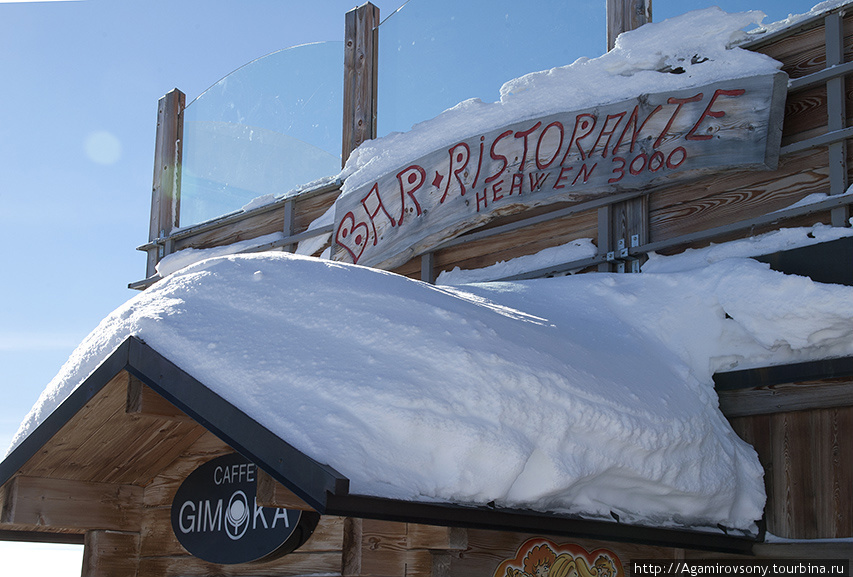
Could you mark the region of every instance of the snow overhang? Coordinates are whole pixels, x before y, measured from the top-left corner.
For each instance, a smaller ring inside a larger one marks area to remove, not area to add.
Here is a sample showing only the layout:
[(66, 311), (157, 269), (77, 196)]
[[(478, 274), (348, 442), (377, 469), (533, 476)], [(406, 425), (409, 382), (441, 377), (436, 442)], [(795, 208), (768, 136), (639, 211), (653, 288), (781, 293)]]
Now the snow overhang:
[[(109, 385), (125, 372), (134, 376), (186, 414), (193, 422), (212, 432), (259, 467), (321, 514), (438, 525), (568, 536), (652, 545), (741, 553), (749, 552), (755, 542), (763, 541), (763, 532), (754, 536), (728, 534), (723, 531), (652, 527), (588, 519), (538, 511), (461, 503), (421, 502), (349, 493), (349, 480), (332, 467), (318, 462), (299, 451), (213, 391), (137, 337), (130, 336), (0, 463), (0, 487), (5, 486), (49, 450), (56, 450), (56, 441), (63, 443), (65, 450), (78, 451), (72, 439), (63, 438), (63, 428), (81, 411), (104, 404), (100, 398)], [(147, 431), (130, 427), (111, 440), (117, 446), (133, 446)], [(35, 540), (75, 542), (75, 535), (61, 533), (47, 539), (47, 533), (19, 532), (21, 536)], [(176, 450), (174, 443), (185, 435), (172, 430), (157, 441), (165, 454)], [(95, 420), (107, 417), (94, 412), (86, 419)], [(119, 454), (105, 456), (125, 465)], [(140, 478), (154, 475), (157, 471), (139, 472)], [(150, 446), (135, 453), (150, 454), (154, 446)], [(17, 534), (4, 530), (4, 538)]]

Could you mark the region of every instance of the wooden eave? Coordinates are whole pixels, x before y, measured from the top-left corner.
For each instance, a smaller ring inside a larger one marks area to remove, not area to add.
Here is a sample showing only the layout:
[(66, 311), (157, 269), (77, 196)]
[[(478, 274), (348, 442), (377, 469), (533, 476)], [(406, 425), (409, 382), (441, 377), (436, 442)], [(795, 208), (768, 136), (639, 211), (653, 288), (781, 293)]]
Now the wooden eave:
[[(450, 503), (408, 501), (350, 494), (348, 479), (332, 468), (301, 453), (136, 337), (129, 337), (74, 391), (0, 463), (0, 501), (20, 484), (21, 490), (38, 491), (38, 480), (60, 481), (90, 493), (108, 509), (114, 493), (124, 491), (133, 499), (133, 492), (147, 484), (207, 430), (251, 460), (277, 482), (320, 514), (446, 526), (534, 533), (736, 553), (749, 553), (756, 542), (763, 540), (763, 529), (757, 537), (734, 532), (645, 527), (610, 521), (591, 520), (552, 513)], [(136, 412), (127, 392), (136, 379), (170, 403), (159, 408)], [(9, 539), (12, 533), (37, 539), (39, 531), (56, 531), (47, 523), (39, 527), (40, 518), (27, 525), (13, 525), (8, 510), (0, 518), (0, 539)], [(110, 510), (114, 516), (133, 515), (132, 506), (115, 503)], [(99, 491), (111, 498), (97, 497)], [(60, 529), (57, 533), (76, 533)]]

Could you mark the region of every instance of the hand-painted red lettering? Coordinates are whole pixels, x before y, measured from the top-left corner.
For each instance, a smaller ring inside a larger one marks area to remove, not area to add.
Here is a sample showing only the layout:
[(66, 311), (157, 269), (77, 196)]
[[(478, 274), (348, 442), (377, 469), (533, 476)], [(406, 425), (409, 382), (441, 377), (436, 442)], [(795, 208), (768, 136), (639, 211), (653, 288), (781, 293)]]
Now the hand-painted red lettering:
[[(401, 213), (398, 222), (402, 224), (406, 211), (406, 195), (410, 198), (415, 205), (416, 215), (420, 216), (422, 212), (421, 208), (414, 194), (424, 183), (426, 179), (426, 175), (425, 171), (421, 166), (415, 165), (411, 165), (398, 173), (396, 176), (399, 183), (401, 202)], [(392, 226), (394, 225), (392, 218)]]
[[(565, 164), (567, 158), (571, 152), (573, 145), (576, 145), (582, 160), (585, 160), (587, 155), (581, 146), (579, 141), (590, 135), (595, 128), (597, 120), (595, 116), (587, 113), (583, 113), (576, 116), (575, 124), (571, 138), (566, 152), (561, 162), (561, 165)], [(581, 134), (578, 134), (580, 128)]]
[(550, 173), (545, 172), (543, 173), (529, 173), (528, 175), (530, 182), (530, 191), (540, 190)]
[(629, 153), (633, 153), (638, 137), (648, 121), (658, 112), (664, 107), (659, 104), (643, 121), (638, 127), (638, 120), (639, 104), (634, 108), (617, 142), (612, 151), (612, 154), (617, 154), (629, 129), (633, 128), (630, 144)]
[(528, 151), (528, 137), (534, 132), (541, 126), (541, 122), (537, 122), (534, 126), (527, 130), (523, 131), (517, 131), (515, 134), (515, 138), (523, 138), (523, 151), (521, 157), (521, 162), (518, 170), (523, 172), (525, 165), (526, 159)]
[(585, 162), (581, 167), (578, 173), (573, 181), (572, 186), (576, 184), (580, 178), (583, 178), (583, 183), (587, 183), (589, 178), (596, 167), (597, 163), (593, 164), (590, 168)]
[(511, 187), (509, 195), (517, 192), (518, 196), (522, 194), (523, 177), (523, 173), (517, 172), (512, 175)]
[[(373, 241), (374, 247), (377, 243), (378, 235), (375, 218), (381, 210), (391, 223), (392, 228), (397, 224), (394, 219), (390, 214), (385, 207), (379, 194), (378, 183), (375, 183), (366, 196), (361, 199), (361, 204), (369, 218), (373, 231)], [(368, 206), (368, 200), (374, 206), (372, 208)]]
[(366, 248), (369, 238), (369, 230), (367, 224), (363, 222), (356, 222), (354, 214), (350, 210), (342, 219), (335, 236), (335, 242), (346, 250), (352, 258), (353, 263), (357, 263)]
[[(548, 125), (541, 133), (538, 139), (535, 154), (535, 161), (538, 169), (543, 170), (550, 166), (556, 158), (562, 146), (564, 138), (564, 128), (562, 122), (555, 121)], [(559, 141), (549, 161), (547, 162), (542, 162), (540, 152), (543, 140), (548, 132), (548, 131), (553, 128), (559, 131)]]
[[(608, 115), (595, 143), (589, 152), (590, 157), (595, 151), (601, 141), (605, 136), (607, 137), (601, 154), (603, 158), (607, 158), (609, 144), (616, 130), (624, 117), (627, 113), (627, 111), (616, 114)], [(609, 129), (608, 126), (612, 120), (615, 120), (615, 124)]]
[[(460, 142), (449, 149), (450, 161), (450, 166), (449, 170), (450, 174), (454, 176), (459, 184), (460, 188), (460, 193), (463, 197), (466, 189), (463, 180), (459, 175), (466, 167), (470, 158), (470, 149), (467, 143)], [(452, 179), (448, 178), (444, 193), (439, 202), (443, 203), (447, 196), (451, 185)]]
[(555, 189), (560, 189), (565, 188), (566, 185), (560, 183), (568, 179), (568, 173), (572, 171), (574, 167), (562, 167), (558, 177), (553, 187)]
[(667, 102), (670, 104), (677, 104), (676, 108), (663, 130), (655, 142), (652, 148), (657, 149), (663, 141), (677, 116), (681, 110), (684, 104), (701, 101), (703, 97), (703, 93), (698, 93), (692, 97), (686, 98), (680, 98), (670, 97)]
[(719, 118), (725, 115), (725, 111), (712, 111), (711, 109), (718, 97), (722, 95), (734, 97), (744, 95), (745, 89), (726, 90), (718, 89), (711, 98), (705, 110), (696, 123), (686, 135), (685, 140), (708, 140), (712, 138), (711, 134), (696, 135), (695, 134), (703, 120), (707, 117)]
[(499, 178), (508, 165), (508, 161), (506, 157), (500, 154), (496, 154), (495, 148), (499, 141), (513, 133), (513, 130), (507, 130), (495, 138), (490, 148), (490, 157), (494, 160), (502, 161), (502, 166), (492, 175), (485, 179), (485, 183), (488, 184)]

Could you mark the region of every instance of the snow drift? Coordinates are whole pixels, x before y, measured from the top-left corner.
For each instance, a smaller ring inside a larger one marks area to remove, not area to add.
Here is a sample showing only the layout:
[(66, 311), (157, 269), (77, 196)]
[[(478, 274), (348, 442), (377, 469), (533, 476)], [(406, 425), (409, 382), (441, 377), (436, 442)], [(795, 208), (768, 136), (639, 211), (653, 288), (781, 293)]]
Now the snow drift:
[(49, 386), (17, 435), (16, 445), (130, 334), (138, 337), (296, 448), (350, 477), (352, 493), (404, 499), (507, 506), (609, 518), (612, 511), (628, 522), (749, 528), (761, 516), (764, 500), (762, 469), (753, 450), (735, 435), (718, 409), (710, 375), (720, 365), (848, 353), (853, 332), (853, 289), (782, 275), (750, 259), (730, 259), (688, 272), (633, 275), (600, 274), (442, 289), (382, 271), (283, 253), (214, 257), (173, 274), (115, 311), (84, 341)]

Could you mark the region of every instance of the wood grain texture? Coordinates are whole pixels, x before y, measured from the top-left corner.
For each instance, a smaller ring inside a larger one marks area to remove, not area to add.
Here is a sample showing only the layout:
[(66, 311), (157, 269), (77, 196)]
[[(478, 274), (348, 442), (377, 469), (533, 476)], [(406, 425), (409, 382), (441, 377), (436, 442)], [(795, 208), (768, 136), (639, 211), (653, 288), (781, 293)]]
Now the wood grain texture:
[(279, 483), (268, 474), (261, 469), (257, 469), (256, 473), (257, 481), (257, 502), (259, 506), (266, 507), (278, 507), (299, 510), (314, 510), (310, 506), (288, 489)]
[(81, 577), (136, 577), (139, 560), (139, 533), (134, 533), (111, 531), (88, 531), (85, 538), (82, 572)]
[(129, 375), (126, 409), (127, 414), (144, 415), (187, 422), (193, 419), (132, 375)]
[(853, 406), (853, 381), (845, 378), (822, 381), (802, 382), (762, 387), (718, 392), (722, 412), (728, 417), (735, 417), (822, 408), (829, 408)]
[[(157, 126), (155, 140), (155, 153), (151, 208), (149, 226), (149, 242), (161, 236), (168, 236), (179, 223), (179, 190), (183, 126), (183, 112), (185, 105), (185, 96), (181, 91), (174, 89), (162, 97), (158, 103)], [(146, 277), (154, 274), (156, 264), (159, 260), (158, 250), (149, 251)]]
[[(208, 248), (227, 245), (244, 240), (250, 240), (265, 235), (284, 231), (286, 225), (285, 220), (286, 212), (284, 202), (271, 209), (253, 211), (227, 219), (221, 225), (201, 228), (197, 233), (184, 233), (175, 239), (175, 250), (181, 250), (185, 248)], [(321, 216), (334, 202), (340, 192), (339, 188), (328, 191), (303, 195), (295, 198), (292, 219), (292, 229), (294, 234), (304, 232), (312, 222)]]
[(220, 577), (242, 576), (261, 577), (283, 577), (319, 574), (324, 575), (338, 575), (340, 568), (340, 554), (324, 552), (316, 553), (304, 553), (297, 551), (277, 560), (234, 565), (221, 565), (206, 562), (188, 555), (165, 557), (141, 557), (137, 577), (209, 577), (213, 575)]
[(39, 478), (19, 475), (13, 478), (5, 496), (0, 523), (71, 529), (107, 529), (125, 531), (139, 530), (142, 489), (137, 486)]
[(519, 230), (437, 251), (435, 255), (435, 267), (438, 272), (452, 269), (457, 266), (464, 270), (480, 268), (526, 255), (534, 254), (549, 247), (558, 246), (583, 238), (597, 239), (597, 211), (591, 210), (579, 214), (538, 224), (534, 227)]
[(345, 22), (344, 83), (344, 109), (342, 151), (342, 165), (345, 164), (351, 152), (366, 140), (376, 137), (378, 62), (378, 34), (373, 30), (380, 24), (380, 13), (379, 8), (368, 2), (346, 13)]
[(777, 171), (769, 173), (725, 173), (709, 180), (698, 181), (687, 186), (657, 191), (649, 196), (650, 226), (650, 241), (656, 241), (669, 239), (695, 231), (731, 223), (785, 208), (811, 194), (828, 191), (828, 170), (825, 152), (814, 151), (783, 158)]
[(765, 485), (767, 493), (766, 515), (768, 532), (781, 537), (803, 539), (853, 537), (853, 464), (847, 456), (853, 454), (853, 407), (836, 407), (731, 418), (733, 428), (744, 440), (753, 445), (765, 470)]

